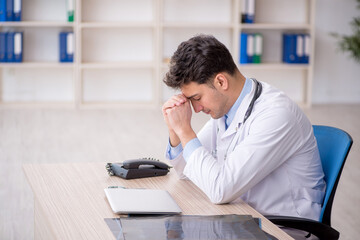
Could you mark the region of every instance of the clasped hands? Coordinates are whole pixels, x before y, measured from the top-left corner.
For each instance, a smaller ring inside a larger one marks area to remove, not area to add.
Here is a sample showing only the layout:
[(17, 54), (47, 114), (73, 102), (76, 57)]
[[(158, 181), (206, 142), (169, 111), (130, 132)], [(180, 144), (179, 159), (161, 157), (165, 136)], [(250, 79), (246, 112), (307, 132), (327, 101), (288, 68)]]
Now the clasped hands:
[(191, 122), (192, 112), (190, 102), (183, 94), (173, 95), (167, 102), (165, 102), (162, 108), (163, 117), (168, 127), (170, 136), (170, 142), (172, 146), (177, 146), (181, 142), (184, 148), (186, 143), (192, 139), (196, 137), (196, 135), (191, 126)]

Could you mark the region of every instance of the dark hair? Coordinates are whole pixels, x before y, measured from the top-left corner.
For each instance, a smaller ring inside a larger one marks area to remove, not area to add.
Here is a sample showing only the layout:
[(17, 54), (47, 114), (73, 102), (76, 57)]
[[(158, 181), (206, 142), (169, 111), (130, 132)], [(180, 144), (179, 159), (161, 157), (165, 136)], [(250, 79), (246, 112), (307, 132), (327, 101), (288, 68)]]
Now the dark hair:
[(199, 35), (194, 37), (193, 37), (187, 41), (182, 42), (178, 47), (170, 61), (170, 68), (163, 81), (168, 86), (177, 89), (193, 81), (199, 84), (209, 83), (212, 87), (212, 82), (208, 82), (217, 74), (221, 72), (225, 72), (233, 76), (237, 68), (229, 51), (224, 44), (223, 44), (214, 37), (210, 35)]

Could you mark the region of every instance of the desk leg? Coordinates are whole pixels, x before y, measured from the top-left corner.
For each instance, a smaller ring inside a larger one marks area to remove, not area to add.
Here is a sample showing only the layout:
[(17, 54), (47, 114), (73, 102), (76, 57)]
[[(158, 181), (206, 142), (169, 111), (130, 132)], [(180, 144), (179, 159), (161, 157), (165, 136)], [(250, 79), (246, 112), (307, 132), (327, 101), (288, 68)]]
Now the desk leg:
[(54, 235), (46, 217), (46, 215), (44, 215), (44, 211), (38, 202), (35, 197), (34, 202), (34, 239), (37, 240), (41, 240), (56, 239)]

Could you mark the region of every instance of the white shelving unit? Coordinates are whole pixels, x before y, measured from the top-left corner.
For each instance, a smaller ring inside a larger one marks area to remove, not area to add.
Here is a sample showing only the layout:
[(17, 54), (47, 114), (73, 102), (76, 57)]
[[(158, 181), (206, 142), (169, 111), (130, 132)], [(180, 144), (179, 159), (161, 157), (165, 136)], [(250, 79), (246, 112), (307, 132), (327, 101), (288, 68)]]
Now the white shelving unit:
[[(287, 1), (277, 0), (256, 0), (255, 13), (255, 24), (240, 24), (239, 29), (245, 32), (259, 32), (264, 36), (262, 64), (244, 64), (239, 66), (240, 70), (249, 76), (253, 76), (270, 83), (287, 93), (292, 98), (302, 106), (307, 107), (311, 107), (311, 100), (312, 90), (315, 35), (314, 17), (315, 13), (315, 0), (307, 0), (301, 1), (291, 0)], [(290, 64), (282, 63), (281, 59), (282, 49), (282, 34), (283, 32), (310, 33), (311, 45), (311, 49), (310, 53), (309, 64)]]
[(0, 31), (24, 31), (23, 52), (23, 63), (0, 63), (0, 104), (2, 107), (25, 106), (48, 106), (55, 107), (74, 106), (74, 85), (76, 77), (75, 65), (71, 63), (61, 65), (58, 61), (58, 33), (63, 30), (72, 31), (76, 27), (75, 23), (70, 23), (66, 21), (66, 1), (58, 0), (50, 1), (42, 0), (22, 1), (22, 22), (0, 22)]
[[(262, 32), (264, 39), (263, 64), (254, 64), (238, 65), (239, 69), (247, 76), (271, 83), (288, 93), (295, 101), (307, 106), (311, 106), (311, 91), (313, 71), (314, 41), (314, 22), (315, 0), (256, 0), (255, 24), (241, 24), (240, 19), (242, 0), (113, 0), (76, 0), (75, 19), (72, 23), (67, 22), (66, 9), (66, 0), (29, 0), (23, 2), (23, 22), (0, 22), (1, 31), (15, 30), (24, 31), (23, 63), (0, 63), (0, 106), (67, 106), (79, 108), (115, 106), (152, 106), (157, 107), (174, 93), (161, 82), (168, 68), (167, 62), (180, 43), (199, 33), (212, 34), (228, 47), (236, 62), (239, 63), (240, 32)], [(309, 33), (312, 37), (310, 64), (285, 64), (281, 62), (281, 34), (286, 31), (299, 31)], [(58, 33), (64, 30), (75, 32), (75, 52), (74, 63), (58, 63)]]

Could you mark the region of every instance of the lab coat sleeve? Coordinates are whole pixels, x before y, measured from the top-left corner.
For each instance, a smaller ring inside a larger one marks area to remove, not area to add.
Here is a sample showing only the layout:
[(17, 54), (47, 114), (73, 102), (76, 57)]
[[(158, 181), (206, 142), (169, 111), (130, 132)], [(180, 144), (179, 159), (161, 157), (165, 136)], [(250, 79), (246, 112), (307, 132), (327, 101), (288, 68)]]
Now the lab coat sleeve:
[[(187, 179), (187, 178), (183, 173), (183, 171), (186, 165), (186, 162), (183, 156), (183, 149), (178, 156), (173, 159), (170, 159), (168, 152), (167, 150), (166, 153), (166, 158), (170, 163), (173, 167), (177, 173), (180, 179)], [(213, 120), (209, 120), (199, 132), (197, 136), (203, 147), (209, 149), (209, 148), (211, 144), (210, 138), (211, 134), (211, 129), (213, 125)]]
[(210, 151), (212, 151), (214, 138), (213, 134), (216, 128), (216, 123), (214, 119), (210, 119), (199, 132), (197, 135), (198, 138), (204, 148)]
[(303, 143), (301, 124), (299, 124), (294, 113), (283, 108), (262, 110), (250, 118), (246, 124), (252, 124), (249, 128), (248, 134), (243, 141), (239, 142), (223, 164), (216, 161), (206, 147), (201, 147), (195, 150), (188, 160), (187, 164), (184, 169), (184, 174), (198, 186), (209, 198), (214, 203), (218, 204), (230, 202), (238, 198), (262, 180), (292, 156)]

